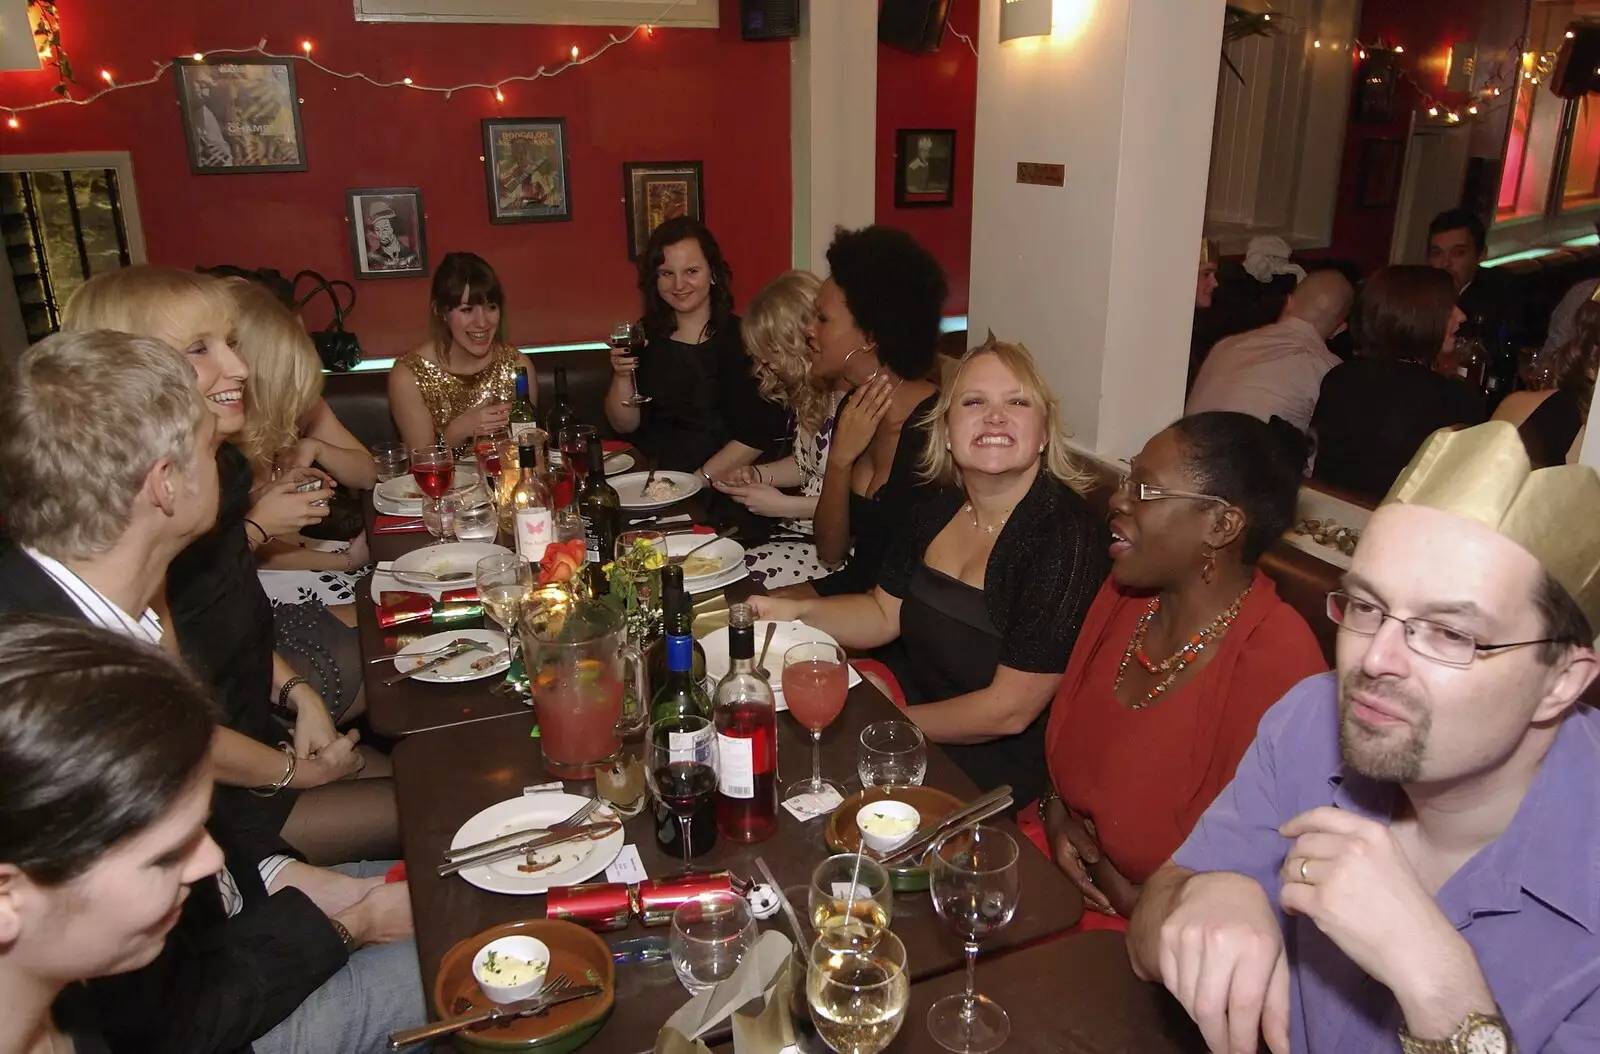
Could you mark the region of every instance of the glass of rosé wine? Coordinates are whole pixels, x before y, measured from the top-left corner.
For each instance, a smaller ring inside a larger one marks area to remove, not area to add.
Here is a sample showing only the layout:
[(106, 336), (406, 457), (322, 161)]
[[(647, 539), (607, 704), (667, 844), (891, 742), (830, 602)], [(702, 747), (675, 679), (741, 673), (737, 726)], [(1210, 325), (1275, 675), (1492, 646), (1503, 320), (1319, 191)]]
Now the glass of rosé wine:
[(784, 653), (782, 683), (784, 699), (791, 714), (810, 732), (812, 739), (812, 776), (790, 785), (785, 791), (785, 800), (801, 794), (822, 794), (830, 789), (843, 796), (839, 786), (822, 778), (820, 768), (820, 734), (841, 714), (848, 692), (848, 667), (843, 650), (831, 642), (812, 642), (793, 646)]

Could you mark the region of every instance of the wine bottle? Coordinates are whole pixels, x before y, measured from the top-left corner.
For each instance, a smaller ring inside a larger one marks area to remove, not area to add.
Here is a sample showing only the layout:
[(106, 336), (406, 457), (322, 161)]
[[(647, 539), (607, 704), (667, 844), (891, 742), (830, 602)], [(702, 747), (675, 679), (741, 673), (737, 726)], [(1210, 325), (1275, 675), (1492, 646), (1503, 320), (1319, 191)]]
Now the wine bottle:
[[(690, 631), (689, 600), (683, 589), (681, 567), (669, 566), (662, 569), (662, 597), (665, 631), (660, 643), (664, 657), (664, 672), (659, 680), (652, 679), (652, 683), (659, 684), (652, 701), (650, 717), (651, 722), (677, 716), (712, 717), (711, 704), (699, 680), (693, 673), (694, 654), (700, 650)], [(710, 797), (689, 817), (689, 856), (699, 856), (714, 847), (717, 829), (715, 799)], [(670, 808), (658, 800), (655, 807), (657, 837), (663, 852), (683, 856), (681, 828)]]
[(518, 446), (518, 478), (509, 500), (512, 513), (516, 552), (531, 563), (537, 564), (544, 558), (546, 548), (554, 538), (553, 513), (550, 492), (540, 478), (538, 462), (538, 443), (530, 442)]
[(510, 434), (514, 441), (519, 441), (524, 434), (539, 427), (533, 404), (529, 396), (529, 384), (526, 372), (520, 369), (516, 376), (516, 396), (510, 412), (508, 424)]
[(562, 432), (567, 425), (576, 423), (576, 416), (569, 403), (567, 374), (565, 366), (557, 366), (554, 370), (554, 395), (553, 402), (546, 420), (546, 429), (552, 443), (560, 443)]
[(606, 482), (602, 444), (598, 438), (589, 438), (587, 450), (588, 473), (580, 485), (576, 501), (583, 524), (586, 543), (586, 557), (591, 585), (597, 595), (604, 593), (607, 587), (601, 568), (612, 559), (616, 542), (621, 530), (621, 507), (619, 494)]
[[(684, 591), (682, 566), (668, 564), (660, 572), (663, 619), (664, 627), (669, 627), (674, 594), (681, 600), (686, 623), (692, 623), (692, 598)], [(662, 683), (667, 673), (667, 642), (664, 634), (652, 641), (646, 653), (647, 674), (652, 685)], [(704, 650), (698, 641), (691, 637), (693, 678), (709, 699), (709, 690), (705, 686), (706, 660)], [(706, 718), (711, 716), (708, 700)]]
[(718, 830), (728, 840), (743, 843), (762, 842), (777, 831), (777, 753), (775, 700), (770, 684), (755, 671), (754, 616), (749, 604), (735, 604), (730, 608), (729, 629), (730, 670), (717, 686), (714, 703), (714, 722), (717, 732), (720, 763), (716, 813)]

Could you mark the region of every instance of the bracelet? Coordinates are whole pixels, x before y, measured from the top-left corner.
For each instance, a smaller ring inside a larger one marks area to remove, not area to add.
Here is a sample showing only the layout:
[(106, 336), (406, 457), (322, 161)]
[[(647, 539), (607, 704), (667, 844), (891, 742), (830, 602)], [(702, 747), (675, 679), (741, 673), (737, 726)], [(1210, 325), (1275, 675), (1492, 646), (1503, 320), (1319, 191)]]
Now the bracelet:
[(279, 691), (277, 705), (280, 710), (290, 711), (289, 702), (289, 696), (293, 688), (301, 684), (309, 683), (306, 678), (296, 675), (285, 680)]
[(292, 781), (297, 771), (298, 759), (289, 743), (280, 743), (279, 747), (286, 756), (286, 763), (284, 772), (280, 779), (273, 784), (251, 788), (251, 793), (259, 797), (268, 798), (276, 796)]
[(1044, 794), (1040, 796), (1037, 802), (1037, 807), (1039, 816), (1042, 822), (1044, 816), (1044, 812), (1050, 802), (1062, 800), (1059, 794), (1052, 785)]
[(763, 473), (760, 465), (753, 466), (759, 483), (766, 485), (767, 481)]
[(246, 530), (247, 540), (257, 547), (263, 546), (272, 540), (272, 535), (265, 531), (266, 530), (253, 520), (247, 517), (243, 522), (247, 528), (253, 527), (262, 534), (260, 541), (255, 541), (250, 538), (248, 529)]
[(347, 954), (351, 954), (358, 949), (359, 945), (346, 926), (335, 918), (329, 917), (329, 921), (344, 947)]

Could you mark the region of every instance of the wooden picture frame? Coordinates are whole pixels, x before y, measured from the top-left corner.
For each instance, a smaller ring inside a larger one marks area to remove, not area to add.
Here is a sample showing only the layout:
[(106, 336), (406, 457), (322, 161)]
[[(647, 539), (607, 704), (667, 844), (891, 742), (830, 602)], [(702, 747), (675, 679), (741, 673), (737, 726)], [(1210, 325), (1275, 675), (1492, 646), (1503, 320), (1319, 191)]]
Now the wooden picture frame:
[(174, 59), (173, 70), (191, 173), (199, 175), (306, 171), (307, 162), (293, 59), (262, 57), (245, 57), (213, 60)]
[(495, 118), (481, 119), (485, 173), (490, 223), (501, 224), (569, 221), (572, 216), (571, 186), (564, 117)]
[(895, 208), (947, 207), (952, 205), (956, 176), (956, 131), (952, 129), (898, 129), (896, 133), (895, 178)]
[(635, 262), (643, 252), (654, 229), (667, 220), (684, 215), (704, 221), (703, 163), (699, 161), (648, 161), (623, 163), (624, 215), (628, 241), (628, 259)]
[(354, 188), (346, 190), (346, 218), (350, 228), (353, 274), (358, 279), (424, 277), (429, 274), (422, 195), (418, 187)]

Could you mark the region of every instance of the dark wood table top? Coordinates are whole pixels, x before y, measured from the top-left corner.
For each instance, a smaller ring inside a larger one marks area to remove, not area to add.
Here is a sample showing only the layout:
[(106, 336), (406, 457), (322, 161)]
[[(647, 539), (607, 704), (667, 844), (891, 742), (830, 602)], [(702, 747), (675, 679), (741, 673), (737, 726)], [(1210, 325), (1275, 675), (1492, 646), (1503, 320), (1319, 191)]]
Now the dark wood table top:
[[(544, 915), (544, 898), (501, 895), (478, 890), (457, 877), (438, 879), (434, 872), (457, 828), (481, 809), (520, 794), (524, 786), (546, 782), (538, 739), (529, 739), (530, 715), (436, 729), (404, 740), (394, 751), (395, 777), (422, 975), (428, 991), (443, 953), (456, 942), (501, 922)], [(1081, 915), (1081, 899), (1066, 877), (1007, 821), (1002, 824), (1021, 842), (1022, 898), (1014, 921), (989, 943), (986, 951), (1017, 947), (1067, 930)], [(650, 1052), (661, 1024), (688, 999), (668, 964), (651, 967), (622, 966), (618, 974), (618, 1006), (594, 1049), (609, 1052)], [(762, 856), (782, 886), (808, 885), (812, 870), (829, 852), (823, 841), (824, 818), (803, 825), (781, 808), (779, 833), (765, 842), (747, 846), (721, 841), (696, 866), (727, 867), (742, 877), (759, 876), (754, 859)], [(935, 915), (927, 892), (895, 897), (892, 927), (906, 944), (914, 981), (961, 969), (961, 945)], [(870, 722), (895, 716), (893, 705), (867, 683), (853, 689), (844, 712), (822, 736), (824, 775), (844, 784), (854, 769), (859, 732)], [(779, 714), (780, 786), (809, 770), (809, 736), (792, 717)], [(627, 840), (637, 846), (649, 874), (669, 874), (681, 861), (658, 850), (650, 812), (627, 822)], [(967, 800), (977, 789), (943, 752), (931, 746), (926, 782)], [(612, 942), (653, 932), (635, 922), (629, 929), (604, 935)], [(714, 1042), (730, 1035), (725, 1026), (707, 1038)]]

